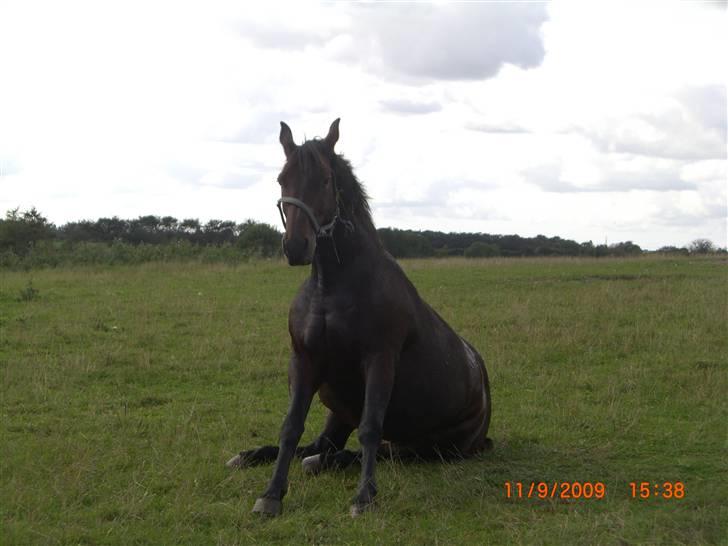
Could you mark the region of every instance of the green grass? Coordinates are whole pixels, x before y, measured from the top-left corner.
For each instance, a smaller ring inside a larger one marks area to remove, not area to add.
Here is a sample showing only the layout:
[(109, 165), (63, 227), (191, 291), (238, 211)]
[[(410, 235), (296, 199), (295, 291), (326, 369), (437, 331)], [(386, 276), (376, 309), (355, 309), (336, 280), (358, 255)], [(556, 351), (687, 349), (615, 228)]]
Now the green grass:
[[(728, 543), (727, 475), (728, 265), (724, 259), (646, 258), (630, 260), (545, 259), (535, 260), (419, 260), (403, 264), (421, 294), (485, 356), (492, 383), (494, 450), (470, 461), (442, 464), (381, 463), (378, 472), (380, 492), (377, 510), (353, 521), (347, 509), (357, 484), (358, 470), (309, 478), (294, 464), (282, 518), (264, 521), (249, 512), (272, 472), (269, 466), (230, 472), (222, 464), (238, 450), (275, 442), (287, 403), (287, 306), (308, 270), (265, 261), (243, 265), (163, 264), (0, 273), (0, 466), (1, 544), (251, 544), (284, 543), (549, 544)], [(608, 492), (603, 500), (506, 499), (504, 482), (604, 481)], [(687, 492), (683, 499), (630, 499), (631, 481), (683, 481)], [(304, 441), (310, 440), (321, 428), (325, 409), (316, 401), (309, 417)]]

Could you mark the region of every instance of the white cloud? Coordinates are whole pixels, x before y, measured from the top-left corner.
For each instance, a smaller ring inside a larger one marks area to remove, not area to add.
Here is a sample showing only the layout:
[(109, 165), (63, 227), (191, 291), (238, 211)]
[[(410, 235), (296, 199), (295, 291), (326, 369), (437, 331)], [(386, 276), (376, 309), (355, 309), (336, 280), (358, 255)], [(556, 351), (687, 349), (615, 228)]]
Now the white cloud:
[(600, 155), (593, 157), (595, 164), (577, 165), (570, 170), (562, 164), (554, 163), (525, 169), (524, 174), (526, 179), (544, 191), (569, 193), (588, 192), (628, 192), (642, 190), (659, 192), (686, 191), (696, 190), (698, 186), (694, 182), (686, 181), (681, 174), (680, 166), (675, 161), (658, 161), (626, 156), (613, 156), (608, 159)]
[(436, 80), (479, 80), (495, 76), (506, 62), (524, 68), (534, 68), (543, 61), (544, 51), (539, 28), (547, 17), (545, 4), (488, 3), (484, 4), (445, 4), (373, 5), (358, 5), (355, 9), (357, 25), (352, 31), (354, 39), (351, 45), (361, 52), (359, 57), (365, 67), (380, 71), (387, 76), (404, 78), (412, 83)]
[(712, 159), (726, 159), (726, 99), (725, 86), (708, 86), (704, 87), (686, 87), (677, 92), (674, 99), (668, 99), (656, 103), (647, 111), (625, 114), (619, 117), (613, 116), (580, 127), (575, 130), (592, 139), (599, 148), (606, 152), (629, 153), (648, 156), (691, 160)]
[(357, 4), (348, 6), (344, 12), (339, 5), (323, 12), (318, 5), (313, 11), (329, 15), (323, 18), (299, 17), (300, 13), (289, 14), (281, 19), (280, 13), (257, 14), (237, 23), (236, 28), (242, 37), (259, 47), (293, 51), (311, 49), (315, 55), (322, 49), (330, 58), (346, 62), (357, 61), (366, 69), (413, 83), (437, 80), (473, 80), (493, 77), (506, 62), (524, 68), (533, 68), (540, 64), (545, 54), (539, 28), (547, 17), (545, 4), (459, 4), (440, 4), (375, 5)]
[(380, 103), (384, 110), (407, 115), (410, 114), (426, 114), (440, 111), (442, 108), (438, 102), (424, 102), (405, 99), (391, 99), (387, 100), (381, 100)]

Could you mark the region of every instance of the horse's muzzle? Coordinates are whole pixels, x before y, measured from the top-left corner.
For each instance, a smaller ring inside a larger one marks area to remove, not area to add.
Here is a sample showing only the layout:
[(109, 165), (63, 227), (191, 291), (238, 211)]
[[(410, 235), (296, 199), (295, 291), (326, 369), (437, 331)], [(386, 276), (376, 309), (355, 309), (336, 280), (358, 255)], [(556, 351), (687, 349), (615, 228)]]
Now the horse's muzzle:
[(293, 266), (300, 265), (307, 265), (311, 263), (313, 255), (313, 244), (308, 238), (294, 237), (287, 238), (284, 236), (282, 240), (283, 251), (288, 260), (289, 265)]

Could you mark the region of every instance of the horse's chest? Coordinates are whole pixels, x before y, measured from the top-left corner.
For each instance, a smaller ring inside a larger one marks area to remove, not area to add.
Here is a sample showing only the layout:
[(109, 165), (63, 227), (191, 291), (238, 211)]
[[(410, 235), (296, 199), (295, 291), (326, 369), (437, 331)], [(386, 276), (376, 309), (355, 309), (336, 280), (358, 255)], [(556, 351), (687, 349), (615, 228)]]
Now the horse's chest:
[(336, 347), (340, 346), (347, 347), (355, 344), (357, 337), (357, 314), (355, 308), (339, 309), (331, 311), (326, 314), (326, 335), (327, 345), (331, 347)]
[(335, 307), (327, 309), (323, 308), (312, 310), (307, 317), (304, 338), (304, 344), (310, 350), (327, 352), (351, 349), (356, 343), (357, 338), (356, 327), (358, 313), (353, 305), (344, 307)]

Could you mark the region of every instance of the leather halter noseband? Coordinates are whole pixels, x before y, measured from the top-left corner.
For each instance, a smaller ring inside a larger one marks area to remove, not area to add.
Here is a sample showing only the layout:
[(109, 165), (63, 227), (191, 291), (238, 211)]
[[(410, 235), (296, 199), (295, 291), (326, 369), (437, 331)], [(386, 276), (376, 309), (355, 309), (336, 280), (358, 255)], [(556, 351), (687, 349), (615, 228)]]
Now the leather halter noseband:
[(337, 209), (334, 218), (328, 223), (322, 226), (318, 222), (312, 209), (302, 201), (296, 198), (290, 197), (282, 197), (277, 201), (277, 205), (285, 229), (287, 226), (282, 204), (287, 203), (296, 206), (306, 213), (311, 224), (315, 231), (317, 238), (322, 237), (333, 237), (333, 229), (339, 217), (339, 212), (338, 199), (337, 202)]
[(331, 238), (334, 250), (338, 263), (341, 264), (334, 238), (334, 229), (338, 221), (350, 231), (354, 231), (354, 223), (341, 217), (340, 212), (340, 193), (336, 181), (335, 173), (332, 172), (333, 182), (333, 186), (336, 202), (336, 208), (334, 216), (332, 220), (324, 225), (320, 225), (316, 218), (313, 209), (301, 200), (291, 197), (281, 197), (276, 203), (285, 230), (287, 226), (286, 220), (282, 204), (285, 203), (293, 205), (305, 212), (315, 232), (317, 238)]

